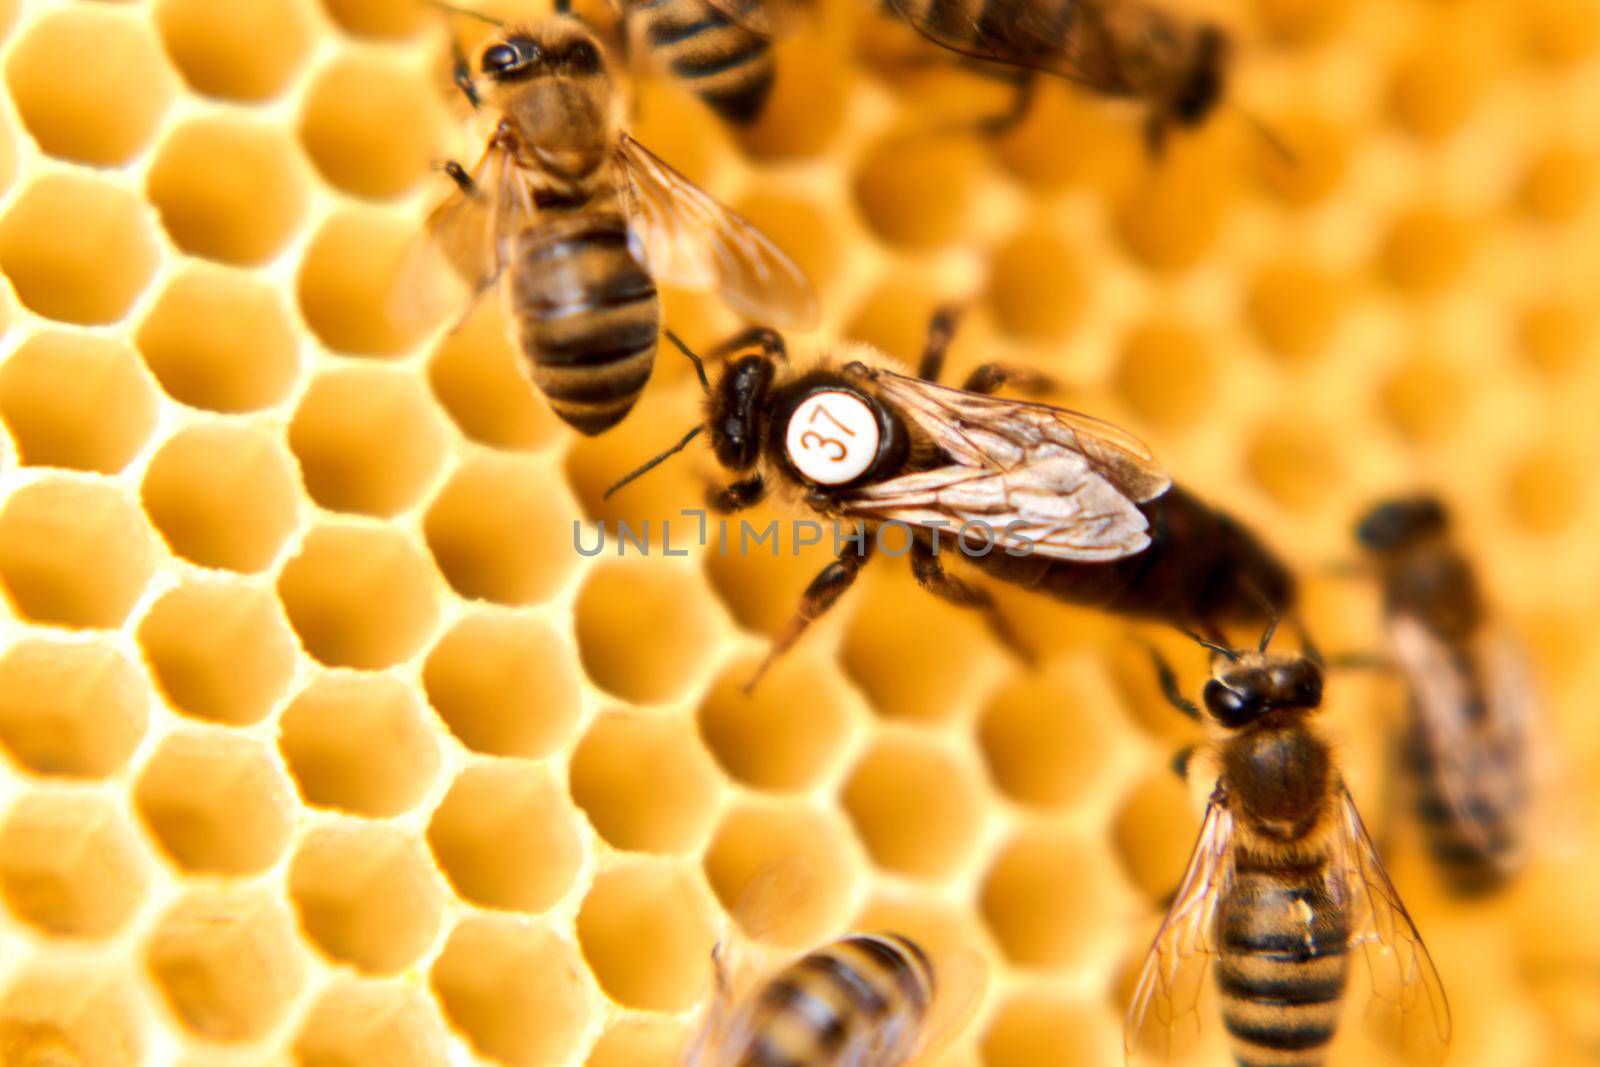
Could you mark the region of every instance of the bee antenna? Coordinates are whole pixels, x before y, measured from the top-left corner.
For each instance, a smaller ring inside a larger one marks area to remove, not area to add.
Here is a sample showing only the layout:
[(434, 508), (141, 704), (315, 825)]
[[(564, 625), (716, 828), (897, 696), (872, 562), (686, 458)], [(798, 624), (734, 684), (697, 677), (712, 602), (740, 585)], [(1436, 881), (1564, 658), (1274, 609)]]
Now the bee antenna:
[(672, 446), (654, 457), (612, 485), (602, 496), (602, 500), (609, 500), (613, 494), (659, 465), (688, 446), (694, 438), (702, 432), (704, 425), (697, 425)]
[(1267, 146), (1286, 163), (1294, 168), (1299, 166), (1299, 158), (1283, 139), (1263, 120), (1252, 112), (1241, 108), (1239, 112), (1248, 124), (1252, 127)]
[(1193, 631), (1185, 628), (1182, 632), (1202, 647), (1215, 653), (1222, 655), (1231, 662), (1237, 661), (1240, 656), (1238, 651), (1228, 646), (1212, 641)]
[(498, 27), (503, 27), (507, 25), (506, 21), (476, 10), (441, 0), (421, 0), (422, 4), (448, 13), (476, 19)]
[(702, 358), (690, 349), (671, 329), (664, 331), (664, 335), (677, 349), (691, 361), (693, 365), (703, 390), (707, 395), (712, 391), (704, 366)]

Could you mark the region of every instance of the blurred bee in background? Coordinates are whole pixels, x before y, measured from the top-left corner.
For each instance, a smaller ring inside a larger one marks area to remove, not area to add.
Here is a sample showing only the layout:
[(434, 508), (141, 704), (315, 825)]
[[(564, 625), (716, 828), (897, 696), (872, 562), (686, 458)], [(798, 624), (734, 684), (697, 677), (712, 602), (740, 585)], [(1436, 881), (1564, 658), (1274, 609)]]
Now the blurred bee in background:
[(693, 91), (724, 120), (736, 126), (747, 126), (760, 118), (777, 76), (771, 43), (795, 33), (804, 15), (803, 0), (619, 0), (624, 38), (631, 53), (642, 53)]
[(1225, 91), (1230, 44), (1226, 34), (1214, 23), (1183, 18), (1144, 0), (887, 0), (910, 24), (935, 44), (972, 58), (1022, 68), (1030, 75), (1018, 79), (1016, 103), (1010, 113), (993, 125), (1000, 128), (1024, 118), (1033, 90), (1032, 73), (1041, 72), (1061, 76), (1106, 96), (1138, 99), (1146, 106), (1145, 141), (1153, 154), (1159, 154), (1170, 127), (1196, 128), (1212, 113)]
[(1449, 887), (1462, 894), (1480, 894), (1505, 884), (1525, 863), (1530, 794), (1529, 753), (1533, 690), (1522, 648), (1488, 610), (1469, 561), (1451, 541), (1447, 509), (1434, 497), (1422, 496), (1381, 502), (1360, 521), (1356, 536), (1377, 568), (1390, 644), (1409, 691), (1410, 718), (1403, 735), (1400, 762), (1412, 781), (1415, 808), (1432, 854)]
[(813, 580), (756, 677), (844, 594), (870, 556), (878, 527), (893, 522), (909, 530), (912, 572), (924, 589), (956, 605), (981, 610), (1003, 646), (1029, 658), (987, 592), (944, 572), (939, 553), (961, 549), (975, 567), (997, 579), (1100, 610), (1219, 632), (1226, 621), (1259, 621), (1293, 604), (1294, 584), (1289, 571), (1242, 526), (1174, 485), (1138, 439), (1101, 420), (1046, 404), (987, 396), (1008, 382), (1037, 392), (1048, 380), (1027, 370), (990, 363), (975, 369), (960, 390), (937, 384), (957, 317), (948, 308), (935, 316), (917, 378), (889, 370), (882, 356), (865, 345), (841, 345), (832, 358), (802, 373), (789, 367), (782, 338), (770, 331), (753, 331), (720, 347), (714, 355), (728, 359), (714, 388), (692, 352), (707, 398), (705, 421), (672, 447), (614, 485), (609, 495), (708, 431), (716, 458), (738, 480), (711, 495), (710, 507), (725, 513), (753, 506), (776, 484), (791, 491), (819, 516), (862, 523), (871, 533), (849, 545)]
[(1327, 747), (1308, 722), (1322, 702), (1323, 667), (1312, 655), (1267, 653), (1274, 627), (1269, 626), (1257, 649), (1243, 651), (1208, 643), (1215, 656), (1199, 707), (1181, 695), (1171, 669), (1156, 655), (1166, 696), (1180, 711), (1220, 732), (1213, 753), (1219, 772), (1191, 860), (1145, 961), (1129, 1009), (1125, 1037), (1129, 1058), (1168, 1054), (1179, 1027), (1199, 1033), (1211, 1011), (1200, 1004), (1210, 973), (1215, 975), (1221, 1017), (1240, 1067), (1268, 1064), (1313, 1067), (1325, 1063), (1341, 1017), (1351, 973), (1367, 974), (1373, 1000), (1367, 1017), (1407, 1054), (1423, 1063), (1443, 1057), (1453, 1029), (1445, 993), (1429, 954), (1387, 874)]
[(818, 318), (815, 297), (800, 269), (746, 220), (722, 205), (644, 148), (621, 129), (621, 99), (605, 52), (595, 31), (561, 5), (556, 14), (525, 26), (511, 26), (465, 9), (447, 9), (491, 22), (499, 30), (480, 55), (481, 83), (457, 46), (455, 80), (472, 104), (490, 107), (500, 117), (484, 153), (471, 172), (455, 161), (443, 167), (458, 189), (428, 217), (417, 254), (410, 257), (395, 295), (397, 315), (433, 319), (438, 294), (447, 292), (458, 313), (506, 275), (505, 295), (536, 385), (561, 417), (581, 433), (598, 434), (619, 422), (633, 406), (650, 376), (658, 340), (660, 314), (656, 283), (715, 290), (738, 312), (758, 321), (806, 329)]
[(981, 998), (985, 975), (980, 959), (970, 953), (954, 957), (938, 966), (917, 942), (898, 934), (851, 934), (798, 957), (742, 992), (718, 950), (713, 1000), (703, 1024), (682, 1057), (683, 1067), (894, 1067), (927, 1057), (958, 1032)]

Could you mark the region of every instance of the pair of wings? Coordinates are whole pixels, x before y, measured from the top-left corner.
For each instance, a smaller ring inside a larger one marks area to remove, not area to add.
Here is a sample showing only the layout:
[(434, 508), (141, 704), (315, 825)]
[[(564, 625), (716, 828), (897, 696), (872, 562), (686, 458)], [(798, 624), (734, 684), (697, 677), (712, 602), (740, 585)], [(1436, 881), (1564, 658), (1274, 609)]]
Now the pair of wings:
[(891, 0), (895, 8), (919, 33), (941, 47), (977, 59), (1028, 68), (1059, 76), (1104, 92), (1122, 90), (1125, 82), (1116, 62), (1115, 42), (1100, 0), (989, 0), (985, 4), (966, 0)]
[[(719, 202), (624, 133), (619, 135), (610, 164), (618, 198), (627, 222), (630, 253), (659, 284), (717, 292), (736, 312), (758, 322), (783, 328), (809, 329), (818, 321), (817, 299), (803, 272), (754, 225)], [(465, 310), (500, 278), (514, 253), (518, 234), (541, 223), (529, 174), (504, 130), (494, 138), (473, 173), (474, 191), (457, 191), (427, 218), (424, 238), (406, 261), (392, 310), (401, 321), (430, 324)]]
[(1416, 723), (1434, 764), (1436, 785), (1455, 822), (1482, 855), (1511, 873), (1522, 863), (1521, 849), (1503, 847), (1508, 830), (1518, 845), (1524, 840), (1519, 825), (1526, 816), (1532, 741), (1530, 720), (1533, 686), (1523, 650), (1505, 629), (1492, 627), (1478, 637), (1472, 651), (1477, 678), (1470, 677), (1449, 646), (1433, 634), (1421, 620), (1403, 612), (1389, 619), (1390, 638), (1412, 694)]
[(921, 430), (953, 462), (869, 485), (839, 495), (835, 501), (845, 515), (943, 530), (953, 537), (962, 523), (982, 523), (997, 548), (1059, 560), (1108, 561), (1135, 554), (1149, 546), (1148, 519), (1136, 506), (1162, 495), (1172, 483), (1140, 441), (1109, 423), (1055, 406), (965, 392), (878, 368), (865, 368), (882, 396)]
[[(1339, 784), (1330, 890), (1346, 906), (1351, 976), (1363, 976), (1371, 991), (1366, 1016), (1387, 1044), (1415, 1063), (1436, 1063), (1443, 1059), (1453, 1029), (1445, 991), (1426, 947), (1387, 874), (1347, 789)], [(1235, 823), (1225, 788), (1219, 785), (1207, 808), (1198, 841), (1171, 908), (1156, 935), (1135, 988), (1126, 1023), (1125, 1050), (1129, 1058), (1161, 1058), (1176, 1030), (1184, 1026), (1197, 1033), (1206, 1022), (1200, 1003), (1218, 953), (1217, 906), (1232, 881)]]

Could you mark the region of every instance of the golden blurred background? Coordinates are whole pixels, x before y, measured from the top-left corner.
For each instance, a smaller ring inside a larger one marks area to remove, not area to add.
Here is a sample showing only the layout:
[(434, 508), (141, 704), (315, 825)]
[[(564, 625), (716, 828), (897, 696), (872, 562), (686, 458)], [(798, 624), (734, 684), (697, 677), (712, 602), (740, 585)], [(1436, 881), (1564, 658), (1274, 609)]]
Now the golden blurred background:
[[(714, 467), (702, 448), (606, 503), (601, 491), (695, 420), (699, 387), (669, 348), (634, 415), (605, 437), (579, 440), (527, 384), (493, 299), (456, 335), (408, 336), (383, 313), (397, 258), (447, 186), (433, 164), (480, 149), (449, 85), (445, 21), (413, 0), (10, 0), (1, 4), (0, 270), (5, 276), (0, 369), (0, 580), (8, 595), (0, 667), (0, 1064), (666, 1065), (708, 990), (709, 952), (750, 879), (791, 853), (805, 856), (817, 885), (772, 935), (791, 950), (852, 928), (889, 928), (984, 954), (992, 976), (979, 1014), (945, 1059), (973, 1067), (1117, 1064), (1126, 987), (1198, 829), (1200, 802), (1166, 768), (1191, 728), (1163, 704), (1127, 624), (997, 591), (1046, 662), (1028, 674), (969, 616), (918, 591), (902, 563), (883, 559), (747, 700), (738, 687), (827, 555), (586, 558), (572, 549), (573, 520), (659, 520), (698, 502)], [(1341, 576), (1355, 516), (1374, 496), (1426, 486), (1445, 494), (1496, 601), (1533, 646), (1568, 805), (1595, 815), (1600, 754), (1600, 577), (1595, 293), (1600, 292), (1600, 4), (1593, 0), (1247, 0), (1209, 7), (1239, 42), (1230, 103), (1155, 163), (1142, 152), (1138, 111), (1052, 82), (1023, 126), (994, 141), (969, 129), (1006, 91), (942, 63), (867, 0), (823, 0), (803, 34), (779, 46), (779, 83), (764, 119), (735, 137), (678, 86), (642, 83), (632, 128), (641, 142), (765, 227), (809, 271), (823, 298), (824, 330), (790, 340), (798, 357), (848, 337), (912, 360), (936, 303), (968, 302), (951, 377), (990, 359), (1026, 362), (1060, 379), (1065, 401), (1134, 429), (1185, 484), (1244, 518), (1305, 572), (1310, 623), (1326, 649), (1371, 651), (1380, 639), (1374, 590)], [(1336, 675), (1324, 717), (1370, 825), (1395, 827), (1392, 871), (1436, 957), (1455, 1006), (1457, 1067), (1600, 1061), (1600, 859), (1584, 839), (1556, 833), (1518, 884), (1487, 903), (1445, 897), (1386, 798), (1383, 747), (1404, 706), (1392, 679)], [(706, 346), (738, 325), (711, 297), (668, 293), (665, 323)], [(1205, 663), (1196, 648), (1153, 632), (1196, 687)], [(1293, 147), (1294, 166), (1267, 152), (1244, 115), (1263, 119)], [(535, 17), (543, 7), (507, 0), (486, 10)]]

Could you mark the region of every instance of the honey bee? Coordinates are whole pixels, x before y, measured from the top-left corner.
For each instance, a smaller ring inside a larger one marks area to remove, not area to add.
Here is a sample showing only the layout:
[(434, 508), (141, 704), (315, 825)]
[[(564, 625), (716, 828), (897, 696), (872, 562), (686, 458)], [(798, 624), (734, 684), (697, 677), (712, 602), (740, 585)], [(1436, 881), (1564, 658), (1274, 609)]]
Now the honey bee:
[(800, 269), (746, 220), (725, 207), (632, 139), (621, 127), (621, 101), (607, 55), (594, 31), (578, 17), (559, 12), (526, 26), (510, 26), (477, 14), (500, 28), (478, 61), (484, 89), (459, 53), (456, 80), (472, 103), (490, 107), (500, 117), (481, 159), (470, 172), (454, 161), (444, 167), (458, 189), (428, 217), (418, 251), (404, 267), (404, 283), (395, 294), (403, 315), (442, 290), (464, 308), (506, 275), (505, 297), (534, 381), (563, 419), (583, 434), (600, 434), (628, 414), (650, 376), (657, 346), (660, 314), (656, 283), (715, 290), (738, 312), (759, 321), (807, 328), (817, 317), (815, 297)]
[(970, 955), (957, 956), (938, 967), (918, 943), (902, 934), (855, 934), (845, 936), (791, 961), (741, 994), (721, 952), (715, 953), (715, 986), (710, 1011), (681, 1061), (685, 1067), (896, 1067), (930, 1055), (944, 1040), (956, 1034), (980, 998), (985, 979), (980, 960)]
[(1048, 383), (1038, 374), (999, 364), (979, 366), (960, 390), (937, 384), (956, 319), (948, 308), (935, 316), (918, 378), (895, 373), (878, 353), (864, 345), (842, 345), (833, 358), (803, 372), (790, 369), (781, 336), (761, 329), (734, 339), (714, 353), (727, 359), (714, 388), (692, 352), (707, 398), (705, 421), (673, 447), (611, 487), (615, 491), (707, 431), (716, 460), (737, 479), (710, 496), (709, 506), (724, 514), (754, 505), (775, 485), (789, 489), (819, 516), (862, 524), (870, 535), (848, 544), (805, 590), (798, 612), (776, 638), (762, 672), (849, 588), (870, 556), (879, 527), (893, 522), (909, 531), (911, 567), (920, 585), (943, 600), (981, 611), (1003, 646), (1028, 656), (987, 592), (944, 572), (939, 553), (961, 551), (975, 567), (996, 579), (1104, 611), (1218, 632), (1225, 621), (1257, 621), (1292, 604), (1295, 586), (1288, 570), (1241, 525), (1175, 485), (1135, 437), (1099, 419), (1046, 404), (987, 396), (1007, 382), (1036, 392)]
[(1127, 1018), (1125, 1045), (1129, 1057), (1163, 1054), (1179, 1026), (1199, 1031), (1210, 1012), (1200, 1007), (1208, 976), (1214, 973), (1221, 1016), (1240, 1067), (1266, 1064), (1314, 1067), (1325, 1062), (1340, 1019), (1352, 973), (1366, 975), (1372, 986), (1368, 1018), (1409, 1056), (1427, 1062), (1442, 1057), (1452, 1033), (1447, 999), (1430, 955), (1387, 874), (1326, 744), (1308, 722), (1323, 700), (1323, 665), (1307, 654), (1268, 654), (1271, 625), (1257, 649), (1242, 651), (1207, 643), (1216, 654), (1200, 707), (1182, 696), (1169, 669), (1161, 673), (1168, 698), (1184, 713), (1213, 726), (1218, 774), (1192, 857), (1139, 976)]
[(1357, 538), (1378, 568), (1389, 640), (1410, 692), (1410, 719), (1403, 736), (1401, 765), (1411, 773), (1416, 811), (1432, 854), (1449, 887), (1462, 894), (1479, 894), (1503, 885), (1525, 862), (1530, 792), (1529, 737), (1533, 692), (1522, 647), (1488, 610), (1468, 560), (1451, 541), (1447, 511), (1439, 500), (1425, 496), (1388, 501), (1373, 508), (1358, 525)]
[[(896, 10), (929, 41), (972, 58), (1060, 76), (1107, 96), (1139, 99), (1148, 107), (1144, 136), (1151, 151), (1158, 154), (1171, 127), (1197, 127), (1213, 112), (1225, 89), (1230, 43), (1225, 33), (1212, 22), (1184, 19), (1146, 0), (890, 0)], [(1018, 103), (1009, 119), (1021, 119), (1033, 87), (1031, 77), (1018, 80)]]
[(771, 43), (795, 32), (804, 11), (801, 0), (619, 0), (625, 37), (631, 49), (643, 53), (694, 92), (724, 120), (739, 127), (749, 125), (759, 117), (771, 93), (777, 72)]

